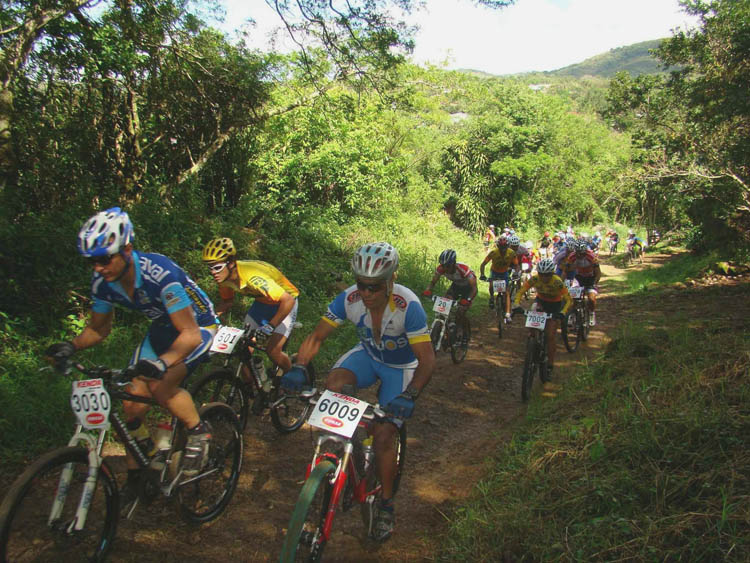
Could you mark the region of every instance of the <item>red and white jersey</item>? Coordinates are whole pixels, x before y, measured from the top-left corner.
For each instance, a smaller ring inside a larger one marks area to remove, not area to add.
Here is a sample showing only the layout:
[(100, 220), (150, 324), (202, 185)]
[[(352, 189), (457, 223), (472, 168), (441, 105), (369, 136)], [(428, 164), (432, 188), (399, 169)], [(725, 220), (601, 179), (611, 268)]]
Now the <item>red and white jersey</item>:
[(594, 267), (598, 265), (598, 260), (591, 250), (587, 250), (583, 256), (578, 255), (576, 252), (571, 252), (566, 261), (569, 271), (574, 270), (578, 276), (589, 277), (594, 275)]
[(470, 285), (470, 280), (476, 278), (476, 277), (473, 271), (468, 265), (461, 263), (456, 263), (455, 269), (452, 274), (447, 273), (443, 265), (438, 265), (436, 272), (441, 275), (444, 276), (458, 286), (463, 287)]

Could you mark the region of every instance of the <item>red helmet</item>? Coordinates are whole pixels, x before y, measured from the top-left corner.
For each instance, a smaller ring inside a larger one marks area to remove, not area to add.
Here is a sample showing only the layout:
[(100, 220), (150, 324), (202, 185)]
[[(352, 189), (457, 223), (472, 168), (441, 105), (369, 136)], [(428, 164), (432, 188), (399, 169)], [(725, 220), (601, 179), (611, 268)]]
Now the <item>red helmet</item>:
[(549, 237), (550, 235), (551, 234), (547, 231), (545, 231), (544, 234), (545, 237)]

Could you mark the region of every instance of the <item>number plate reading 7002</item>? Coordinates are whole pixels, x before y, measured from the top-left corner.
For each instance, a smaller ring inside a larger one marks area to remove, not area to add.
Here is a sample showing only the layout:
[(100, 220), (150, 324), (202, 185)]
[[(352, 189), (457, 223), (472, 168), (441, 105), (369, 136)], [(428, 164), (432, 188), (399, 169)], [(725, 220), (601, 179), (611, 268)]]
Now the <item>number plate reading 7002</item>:
[(318, 400), (316, 406), (308, 420), (308, 424), (314, 427), (350, 438), (356, 429), (359, 421), (368, 407), (368, 403), (347, 395), (326, 390)]

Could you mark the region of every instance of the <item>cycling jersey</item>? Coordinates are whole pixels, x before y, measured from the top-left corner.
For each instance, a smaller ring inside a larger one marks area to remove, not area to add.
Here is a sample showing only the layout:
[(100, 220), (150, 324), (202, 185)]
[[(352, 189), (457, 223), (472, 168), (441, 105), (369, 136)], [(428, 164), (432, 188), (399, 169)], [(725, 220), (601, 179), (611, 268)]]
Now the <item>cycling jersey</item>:
[(476, 278), (475, 274), (471, 268), (465, 264), (461, 263), (456, 263), (454, 271), (451, 275), (448, 273), (443, 265), (439, 265), (436, 269), (436, 273), (445, 277), (458, 287), (463, 287), (470, 286), (470, 281)]
[(551, 276), (549, 280), (545, 282), (538, 274), (534, 274), (530, 279), (523, 283), (522, 287), (517, 293), (514, 301), (514, 305), (518, 305), (522, 296), (531, 288), (535, 288), (537, 293), (537, 299), (546, 302), (563, 302), (562, 313), (566, 313), (572, 302), (570, 295), (567, 288), (561, 278), (556, 275)]
[(107, 282), (99, 273), (94, 272), (92, 279), (92, 287), (93, 311), (100, 313), (110, 313), (115, 305), (143, 312), (148, 318), (157, 323), (172, 326), (168, 315), (191, 306), (198, 325), (203, 327), (219, 324), (212, 303), (203, 291), (179, 266), (163, 255), (152, 253), (141, 253), (132, 251), (132, 259), (135, 265), (135, 278), (133, 299), (129, 297), (119, 281)]
[(574, 252), (573, 252), (567, 257), (565, 261), (568, 271), (573, 271), (577, 273), (577, 275), (584, 277), (589, 277), (594, 276), (594, 269), (599, 265), (596, 257), (591, 250), (587, 250), (585, 254), (581, 256)]
[(329, 306), (322, 319), (333, 326), (338, 326), (348, 319), (356, 326), (360, 344), (372, 359), (385, 365), (397, 368), (416, 368), (418, 361), (411, 348), (412, 344), (430, 341), (426, 314), (417, 296), (409, 289), (399, 284), (394, 284), (393, 290), (383, 316), (381, 324), (381, 343), (376, 343), (372, 329), (372, 315), (366, 307), (355, 284), (339, 294)]
[(551, 242), (550, 238), (548, 237), (543, 237), (540, 242), (540, 247), (543, 248), (550, 246)]
[(485, 246), (487, 246), (495, 241), (496, 236), (494, 232), (488, 229), (485, 233), (483, 239)]
[(233, 299), (235, 291), (255, 297), (256, 302), (272, 305), (278, 304), (284, 292), (298, 298), (299, 291), (277, 268), (267, 262), (256, 260), (236, 261), (238, 277), (240, 281), (239, 286), (228, 280), (220, 284), (219, 291), (223, 300), (229, 300)]
[(635, 237), (633, 238), (629, 238), (626, 240), (626, 244), (630, 246), (637, 245), (643, 247), (643, 242), (639, 237)]
[(492, 264), (491, 268), (493, 272), (502, 273), (507, 271), (510, 266), (517, 263), (516, 254), (509, 246), (503, 251), (497, 246), (486, 255), (491, 260)]

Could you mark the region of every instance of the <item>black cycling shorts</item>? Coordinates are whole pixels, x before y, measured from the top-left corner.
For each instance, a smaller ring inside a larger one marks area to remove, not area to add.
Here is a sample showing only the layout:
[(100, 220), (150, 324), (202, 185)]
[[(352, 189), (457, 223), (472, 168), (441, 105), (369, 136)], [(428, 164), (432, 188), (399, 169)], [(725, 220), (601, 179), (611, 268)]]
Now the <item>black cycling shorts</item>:
[(537, 298), (535, 302), (540, 306), (545, 313), (552, 314), (560, 313), (562, 309), (563, 305), (563, 301), (547, 301)]

